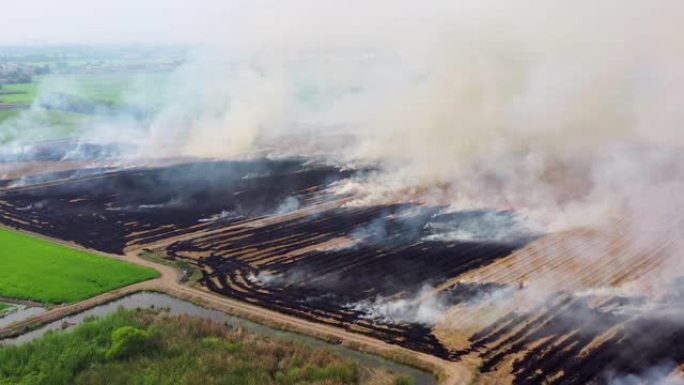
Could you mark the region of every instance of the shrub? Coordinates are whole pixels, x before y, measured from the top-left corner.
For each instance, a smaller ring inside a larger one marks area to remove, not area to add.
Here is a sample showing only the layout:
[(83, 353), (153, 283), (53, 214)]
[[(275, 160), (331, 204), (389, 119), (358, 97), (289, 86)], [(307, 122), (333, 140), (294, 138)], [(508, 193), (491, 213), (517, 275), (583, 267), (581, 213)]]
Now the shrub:
[(124, 326), (113, 330), (111, 339), (112, 344), (105, 357), (109, 360), (129, 357), (143, 350), (149, 338), (149, 334), (144, 330), (131, 326)]

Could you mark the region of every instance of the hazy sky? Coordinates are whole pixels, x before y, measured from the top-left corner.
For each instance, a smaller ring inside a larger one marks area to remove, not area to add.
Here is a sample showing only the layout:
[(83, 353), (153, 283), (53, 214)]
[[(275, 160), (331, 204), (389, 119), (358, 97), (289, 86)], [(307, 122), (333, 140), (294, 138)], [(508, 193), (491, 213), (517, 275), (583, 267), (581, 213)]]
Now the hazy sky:
[(221, 33), (223, 26), (239, 15), (242, 1), (238, 0), (20, 0), (1, 0), (2, 6), (0, 14), (0, 44), (27, 44), (96, 43), (179, 43), (206, 42)]
[[(380, 36), (396, 36), (403, 31), (410, 31), (404, 37), (413, 35), (428, 26), (432, 27), (445, 8), (451, 8), (452, 0), (430, 0), (429, 6), (410, 0), (127, 0), (0, 0), (0, 44), (123, 43), (214, 43), (256, 46), (267, 44), (285, 46), (295, 43), (300, 44), (305, 40), (312, 44), (333, 45), (340, 42), (354, 46)], [(466, 0), (458, 2), (460, 8), (470, 8), (479, 1)]]

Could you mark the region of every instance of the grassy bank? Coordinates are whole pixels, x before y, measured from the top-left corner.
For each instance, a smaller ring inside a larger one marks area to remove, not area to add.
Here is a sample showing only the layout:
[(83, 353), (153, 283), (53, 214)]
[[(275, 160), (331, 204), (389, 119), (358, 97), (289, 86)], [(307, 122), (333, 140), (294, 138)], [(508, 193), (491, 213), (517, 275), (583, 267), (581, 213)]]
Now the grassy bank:
[(154, 270), (133, 265), (102, 256), (71, 248), (5, 229), (0, 229), (0, 260), (2, 264), (0, 271), (0, 296), (54, 304), (76, 302), (105, 292), (159, 276)]
[(232, 384), (236, 385), (303, 384), (351, 384), (382, 385), (411, 384), (410, 380), (382, 370), (370, 369), (325, 350), (312, 348), (305, 345), (256, 335), (199, 318), (184, 316), (171, 317), (157, 310), (119, 311), (102, 319), (89, 321), (70, 332), (49, 333), (38, 340), (16, 347), (0, 347), (0, 384), (92, 384)]

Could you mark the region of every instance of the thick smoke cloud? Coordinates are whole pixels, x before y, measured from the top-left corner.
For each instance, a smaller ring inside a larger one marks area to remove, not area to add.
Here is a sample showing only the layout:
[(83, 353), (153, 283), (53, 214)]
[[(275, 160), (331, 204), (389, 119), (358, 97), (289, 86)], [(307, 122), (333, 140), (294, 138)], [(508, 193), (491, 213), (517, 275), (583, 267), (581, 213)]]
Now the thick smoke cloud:
[[(95, 119), (83, 131), (82, 138), (93, 141), (128, 141), (136, 144), (139, 156), (233, 157), (268, 147), (273, 154), (322, 153), (339, 161), (380, 164), (382, 172), (338, 186), (338, 192), (355, 192), (363, 203), (400, 199), (452, 205), (452, 210), (490, 208), (518, 211), (543, 230), (557, 230), (624, 217), (640, 238), (662, 237), (657, 225), (682, 215), (684, 203), (679, 193), (684, 172), (682, 164), (684, 79), (681, 75), (684, 47), (680, 42), (682, 3), (676, 0), (578, 1), (434, 1), (429, 3), (377, 0), (349, 5), (331, 1), (296, 0), (292, 2), (260, 1), (240, 4), (227, 13), (223, 33), (209, 33), (205, 45), (194, 48), (164, 90), (136, 86), (125, 101), (137, 106), (152, 92), (162, 100), (144, 119), (127, 113)], [(42, 123), (43, 134), (21, 135), (27, 113), (3, 123), (4, 147), (16, 149), (19, 142), (50, 137), (48, 127)], [(79, 93), (69, 84), (45, 84), (40, 94), (67, 90)]]
[(407, 2), (373, 1), (351, 7), (330, 2), (297, 1), (286, 5), (273, 3), (245, 7), (241, 19), (230, 25), (224, 42), (199, 54), (179, 71), (177, 90), (151, 125), (149, 146), (200, 156), (231, 156), (268, 144), (277, 148), (284, 135), (297, 137), (282, 152), (312, 151), (311, 142), (332, 136), (355, 138), (352, 145), (340, 139), (328, 154), (343, 160), (379, 162), (386, 171), (367, 180), (341, 186), (341, 191), (363, 192), (371, 200), (416, 198), (429, 203), (453, 203), (454, 208), (493, 207), (523, 211), (548, 228), (559, 229), (625, 215), (642, 193), (636, 186), (646, 186), (670, 190), (669, 182), (681, 177), (678, 155), (683, 143), (680, 106), (684, 86), (678, 69), (684, 60), (684, 50), (678, 42), (680, 2), (663, 0), (656, 6), (641, 0), (593, 2), (545, 2), (528, 0), (514, 4), (501, 1), (469, 2), (433, 2), (428, 6)]
[[(679, 17), (684, 7), (680, 1), (606, 0), (599, 4), (585, 0), (571, 2), (524, 0), (513, 4), (503, 0), (414, 2), (377, 0), (349, 5), (331, 1), (298, 0), (293, 2), (259, 1), (230, 8), (223, 33), (208, 33), (205, 45), (194, 48), (163, 90), (147, 86), (144, 82), (130, 90), (124, 104), (141, 105), (155, 93), (159, 105), (147, 106), (150, 115), (142, 118), (127, 113), (95, 119), (80, 134), (89, 141), (127, 141), (136, 144), (138, 156), (234, 157), (266, 148), (274, 154), (316, 153), (344, 162), (380, 164), (381, 172), (337, 186), (339, 192), (356, 192), (360, 203), (407, 199), (452, 206), (453, 210), (488, 208), (512, 210), (527, 216), (531, 226), (546, 232), (625, 217), (639, 237), (661, 236), (658, 225), (682, 214), (684, 203), (679, 193), (684, 172), (682, 164), (684, 80), (680, 71), (684, 58)], [(23, 141), (50, 137), (48, 124), (39, 124), (42, 134), (30, 131), (22, 139), (21, 121), (41, 114), (23, 114), (2, 124), (5, 148), (17, 149)], [(47, 96), (57, 90), (79, 94), (73, 85), (45, 83), (40, 93)]]

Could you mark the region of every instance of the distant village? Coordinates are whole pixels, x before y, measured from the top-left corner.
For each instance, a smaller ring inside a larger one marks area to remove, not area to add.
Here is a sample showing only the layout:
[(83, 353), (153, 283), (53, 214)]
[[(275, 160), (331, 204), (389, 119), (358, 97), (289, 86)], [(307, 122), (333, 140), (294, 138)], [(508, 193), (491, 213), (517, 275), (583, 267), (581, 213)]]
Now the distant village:
[(153, 71), (160, 71), (173, 70), (183, 63), (181, 60), (153, 63), (122, 63), (102, 60), (75, 64), (57, 61), (53, 63), (45, 63), (41, 64), (18, 62), (6, 62), (0, 61), (0, 87), (4, 84), (31, 83), (34, 77), (53, 73), (58, 74), (68, 74), (72, 73), (85, 74), (112, 73), (123, 73)]

